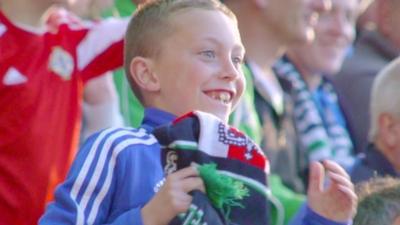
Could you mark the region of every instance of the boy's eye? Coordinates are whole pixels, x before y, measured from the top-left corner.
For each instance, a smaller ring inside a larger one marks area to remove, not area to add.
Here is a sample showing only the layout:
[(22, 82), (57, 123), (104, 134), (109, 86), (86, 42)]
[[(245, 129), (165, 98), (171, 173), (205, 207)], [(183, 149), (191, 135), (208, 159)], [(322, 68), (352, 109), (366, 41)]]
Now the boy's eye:
[(243, 57), (233, 57), (232, 60), (233, 63), (236, 64), (241, 65), (242, 64), (244, 60), (243, 61)]
[(212, 59), (216, 57), (216, 55), (214, 51), (212, 50), (208, 50), (200, 52), (200, 54), (207, 57), (207, 58), (211, 58)]

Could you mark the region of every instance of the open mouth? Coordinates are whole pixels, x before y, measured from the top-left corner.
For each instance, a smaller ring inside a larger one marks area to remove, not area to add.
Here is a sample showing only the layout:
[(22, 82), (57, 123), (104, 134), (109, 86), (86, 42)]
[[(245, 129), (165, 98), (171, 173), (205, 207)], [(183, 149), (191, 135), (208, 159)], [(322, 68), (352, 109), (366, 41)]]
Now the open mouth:
[(220, 91), (208, 91), (204, 93), (211, 98), (220, 102), (224, 104), (228, 104), (232, 102), (233, 96), (233, 92), (228, 91), (224, 91), (218, 90)]

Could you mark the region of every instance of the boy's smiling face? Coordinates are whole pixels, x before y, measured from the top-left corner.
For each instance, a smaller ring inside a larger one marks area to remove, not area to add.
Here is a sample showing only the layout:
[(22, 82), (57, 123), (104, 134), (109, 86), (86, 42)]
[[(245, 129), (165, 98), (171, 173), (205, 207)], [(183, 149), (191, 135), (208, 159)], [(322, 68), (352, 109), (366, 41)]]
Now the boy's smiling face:
[(214, 114), (222, 120), (227, 121), (229, 115), (240, 98), (244, 90), (245, 82), (241, 67), (244, 55), (244, 50), (236, 24), (231, 18), (219, 11), (211, 10), (192, 9), (177, 12), (168, 19), (174, 33), (166, 38), (161, 45), (161, 51), (154, 61), (153, 71), (160, 81), (156, 99), (153, 105), (175, 114), (179, 115), (192, 110), (198, 110)]

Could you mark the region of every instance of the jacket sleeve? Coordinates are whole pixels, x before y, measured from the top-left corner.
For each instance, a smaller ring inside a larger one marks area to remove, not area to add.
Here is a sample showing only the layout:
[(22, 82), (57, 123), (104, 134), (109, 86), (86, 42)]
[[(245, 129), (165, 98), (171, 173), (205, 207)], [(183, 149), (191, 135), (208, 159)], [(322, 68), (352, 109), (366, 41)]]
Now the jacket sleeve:
[(87, 30), (84, 37), (80, 42), (76, 50), (77, 58), (77, 66), (82, 75), (83, 80), (86, 81), (91, 78), (98, 76), (108, 71), (117, 69), (123, 65), (123, 53), (124, 37), (130, 18), (131, 17), (125, 18), (109, 18), (96, 22), (88, 23)]
[(307, 205), (305, 211), (305, 215), (303, 220), (301, 224), (304, 225), (352, 225), (352, 221), (342, 222), (336, 222), (328, 219), (320, 215), (315, 212)]
[(118, 212), (118, 215), (110, 215), (113, 204), (113, 199), (116, 194), (118, 184), (114, 181), (123, 179), (124, 174), (119, 167), (119, 162), (116, 158), (118, 152), (121, 136), (126, 135), (123, 130), (107, 129), (89, 138), (77, 155), (66, 180), (56, 189), (54, 202), (50, 203), (44, 215), (39, 221), (39, 225), (53, 225), (74, 224), (78, 225), (97, 224), (124, 225), (142, 225), (141, 208), (130, 208), (123, 212)]

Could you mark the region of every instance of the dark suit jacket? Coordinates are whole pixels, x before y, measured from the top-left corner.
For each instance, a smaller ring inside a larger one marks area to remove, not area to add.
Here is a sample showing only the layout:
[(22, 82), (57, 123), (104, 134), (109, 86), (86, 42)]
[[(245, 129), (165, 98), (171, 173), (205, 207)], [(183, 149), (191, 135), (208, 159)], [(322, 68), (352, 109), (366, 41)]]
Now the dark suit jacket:
[(394, 177), (399, 177), (399, 174), (395, 170), (391, 164), (383, 154), (372, 144), (370, 144), (365, 152), (358, 155), (356, 162), (351, 171), (351, 179), (353, 183), (357, 183), (369, 180), (370, 178), (378, 176), (380, 177), (388, 175)]
[(394, 46), (386, 39), (377, 32), (369, 31), (364, 31), (355, 44), (353, 53), (349, 59), (345, 60), (342, 69), (337, 75), (333, 77), (333, 83), (337, 92), (341, 106), (344, 112), (353, 141), (354, 139), (355, 150), (356, 154), (366, 149), (368, 141), (369, 120), (369, 110), (370, 94), (372, 85), (377, 73), (400, 53), (399, 49)]

